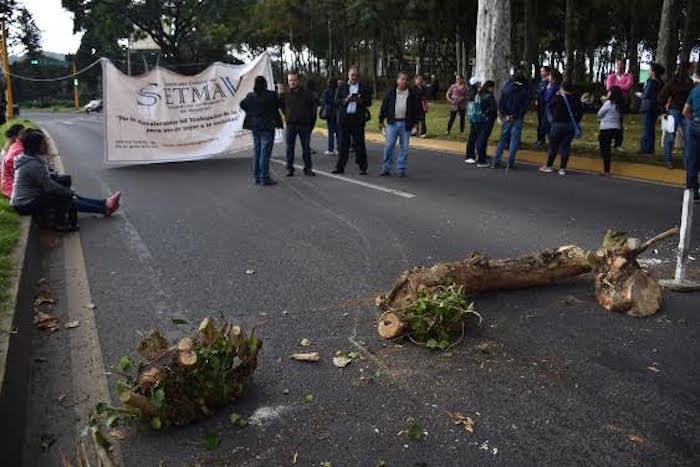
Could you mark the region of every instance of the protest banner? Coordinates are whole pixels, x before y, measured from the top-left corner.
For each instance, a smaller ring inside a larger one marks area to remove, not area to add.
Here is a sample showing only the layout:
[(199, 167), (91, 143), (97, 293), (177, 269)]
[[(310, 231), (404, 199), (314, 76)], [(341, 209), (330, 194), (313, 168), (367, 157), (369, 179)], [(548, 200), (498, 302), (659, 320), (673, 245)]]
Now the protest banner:
[[(270, 57), (265, 52), (249, 64), (239, 65), (215, 63), (197, 75), (191, 76), (180, 75), (159, 66), (142, 76), (126, 76), (108, 60), (103, 61), (104, 104), (105, 120), (105, 161), (107, 165), (130, 164), (143, 164), (197, 160), (237, 153), (252, 146), (252, 133), (242, 128), (245, 113), (239, 108), (239, 103), (253, 88), (255, 76), (265, 76), (270, 89), (275, 89)], [(281, 140), (281, 131), (277, 131), (276, 140)]]

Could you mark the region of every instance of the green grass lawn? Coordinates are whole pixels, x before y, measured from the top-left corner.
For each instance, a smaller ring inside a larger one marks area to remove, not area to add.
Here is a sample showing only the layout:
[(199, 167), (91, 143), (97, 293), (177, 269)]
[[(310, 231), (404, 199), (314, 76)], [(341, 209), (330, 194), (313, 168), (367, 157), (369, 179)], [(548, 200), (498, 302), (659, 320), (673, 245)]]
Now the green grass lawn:
[[(10, 284), (13, 272), (13, 264), (10, 256), (17, 242), (19, 235), (19, 217), (9, 205), (9, 200), (0, 194), (0, 310), (3, 308), (9, 297), (9, 292)], [(18, 119), (20, 120), (11, 120), (0, 127), (0, 147), (3, 147), (5, 143), (5, 132), (12, 124), (21, 123), (26, 126), (32, 126), (32, 123), (27, 120)]]
[[(660, 132), (658, 125), (656, 135), (656, 152), (655, 156), (638, 154), (639, 145), (641, 134), (641, 117), (638, 113), (625, 115), (624, 153), (613, 152), (613, 160), (644, 163), (658, 165), (662, 165), (662, 154)], [(459, 116), (455, 122), (450, 135), (445, 135), (448, 121), (450, 105), (444, 102), (430, 102), (426, 122), (428, 133), (428, 139), (433, 139), (466, 142), (469, 131), (469, 126), (467, 121), (465, 134), (459, 135)], [(598, 132), (599, 124), (595, 114), (585, 114), (582, 123), (584, 134), (580, 139), (574, 140), (572, 147), (572, 153), (581, 156), (598, 158)], [(531, 111), (526, 114), (522, 135), (522, 147), (528, 149), (536, 149), (537, 116), (535, 111)], [(371, 108), (372, 119), (367, 126), (368, 131), (377, 131), (377, 119), (381, 102), (375, 99)], [(500, 124), (496, 122), (489, 141), (493, 145), (497, 144), (500, 133)], [(682, 151), (674, 149), (674, 159), (682, 160)], [(322, 120), (318, 120), (317, 126), (325, 128), (327, 123)]]

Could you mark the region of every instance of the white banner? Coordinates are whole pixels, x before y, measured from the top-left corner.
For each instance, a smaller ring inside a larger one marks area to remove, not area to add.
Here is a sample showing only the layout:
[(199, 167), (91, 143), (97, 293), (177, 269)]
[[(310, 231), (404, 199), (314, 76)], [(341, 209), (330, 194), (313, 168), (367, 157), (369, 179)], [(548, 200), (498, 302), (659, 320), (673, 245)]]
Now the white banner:
[[(103, 60), (103, 75), (105, 126), (105, 163), (110, 164), (137, 164), (194, 160), (210, 158), (252, 147), (252, 134), (242, 128), (245, 113), (239, 108), (239, 103), (253, 88), (255, 76), (266, 77), (269, 89), (274, 89), (274, 80), (270, 58), (266, 52), (256, 58), (252, 63), (244, 65), (213, 64), (196, 76), (184, 76), (159, 67), (142, 76), (128, 76), (119, 71), (109, 60)], [(282, 138), (279, 130), (276, 139)]]

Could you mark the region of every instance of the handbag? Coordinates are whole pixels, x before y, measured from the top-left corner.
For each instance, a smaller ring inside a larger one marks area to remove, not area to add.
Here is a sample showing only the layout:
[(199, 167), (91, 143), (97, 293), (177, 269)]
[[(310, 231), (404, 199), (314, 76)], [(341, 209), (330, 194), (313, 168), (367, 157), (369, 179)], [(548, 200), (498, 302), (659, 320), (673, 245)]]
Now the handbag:
[(575, 119), (569, 102), (566, 95), (561, 95), (566, 105), (569, 116), (574, 127), (574, 137), (578, 139), (583, 135), (582, 129), (578, 122)]

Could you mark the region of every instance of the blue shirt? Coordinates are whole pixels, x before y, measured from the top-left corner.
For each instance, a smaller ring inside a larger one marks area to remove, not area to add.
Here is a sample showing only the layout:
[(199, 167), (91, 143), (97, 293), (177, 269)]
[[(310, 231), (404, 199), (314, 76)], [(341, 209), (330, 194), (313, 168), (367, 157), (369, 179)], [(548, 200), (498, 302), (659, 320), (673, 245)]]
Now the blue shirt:
[(693, 121), (700, 122), (700, 83), (696, 83), (691, 92), (686, 102), (686, 105), (690, 106), (692, 112), (692, 116)]

